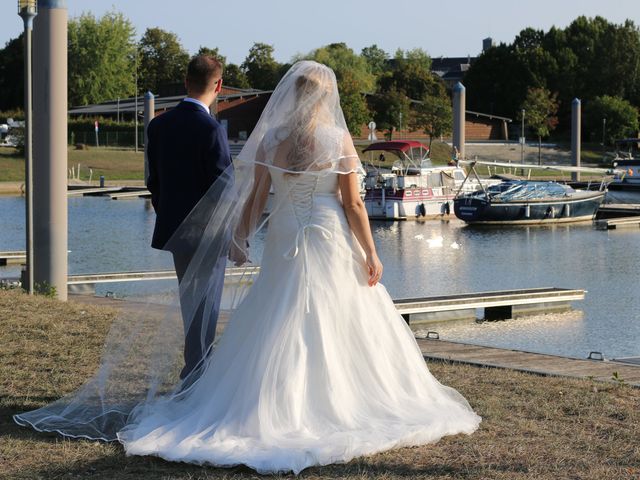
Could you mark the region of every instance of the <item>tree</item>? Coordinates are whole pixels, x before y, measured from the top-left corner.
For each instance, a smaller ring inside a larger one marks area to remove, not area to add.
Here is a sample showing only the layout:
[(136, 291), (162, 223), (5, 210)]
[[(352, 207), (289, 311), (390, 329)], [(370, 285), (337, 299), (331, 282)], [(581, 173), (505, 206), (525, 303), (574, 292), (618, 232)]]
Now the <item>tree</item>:
[(423, 98), (421, 102), (415, 105), (413, 114), (411, 120), (411, 127), (415, 129), (422, 129), (425, 133), (429, 135), (429, 149), (431, 149), (433, 138), (447, 134), (452, 131), (453, 123), (453, 115), (451, 101), (447, 94), (443, 92), (439, 95), (430, 95)]
[(186, 70), (190, 57), (181, 45), (176, 34), (157, 28), (147, 28), (140, 42), (139, 53), (139, 80), (138, 84), (140, 93), (146, 91), (159, 92), (162, 86), (184, 82)]
[(370, 121), (370, 115), (365, 98), (365, 93), (373, 91), (375, 84), (375, 78), (371, 73), (368, 65), (364, 58), (358, 55), (344, 43), (335, 43), (316, 49), (305, 57), (331, 67), (335, 73), (340, 95), (340, 101), (348, 128), (352, 134), (359, 135), (363, 125)]
[(400, 118), (409, 119), (410, 105), (410, 101), (404, 93), (394, 89), (387, 91), (378, 93), (371, 98), (371, 103), (377, 128), (389, 131), (388, 138), (393, 139), (393, 130), (400, 126)]
[(23, 49), (23, 35), (20, 36), (7, 42), (4, 48), (0, 50), (0, 110), (10, 110), (24, 107), (24, 72)]
[(371, 46), (363, 48), (361, 52), (361, 55), (365, 60), (369, 66), (371, 73), (376, 76), (380, 75), (388, 69), (388, 63), (389, 55), (375, 44), (371, 45)]
[(538, 155), (538, 164), (541, 164), (541, 138), (549, 135), (552, 130), (554, 130), (558, 123), (557, 114), (558, 109), (557, 94), (553, 94), (544, 88), (529, 88), (525, 99), (521, 106), (521, 110), (525, 110), (525, 120), (530, 129), (535, 133), (538, 138), (538, 144), (539, 148)]
[(601, 138), (602, 133), (603, 119), (606, 119), (605, 143), (611, 144), (617, 139), (625, 138), (629, 136), (636, 136), (639, 128), (638, 115), (638, 109), (622, 98), (605, 95), (597, 97), (585, 104), (585, 126), (592, 140)]
[(273, 57), (274, 47), (264, 43), (254, 43), (241, 67), (246, 76), (251, 87), (263, 90), (273, 90), (281, 78), (280, 65)]
[(467, 109), (514, 118), (519, 107), (525, 99), (527, 90), (532, 83), (531, 75), (523, 61), (515, 52), (513, 48), (504, 44), (500, 44), (482, 53), (466, 73), (463, 81), (467, 91)]
[(205, 47), (201, 45), (196, 55), (207, 55), (212, 57), (218, 60), (222, 65), (226, 65), (227, 61), (226, 57), (220, 54), (218, 47), (212, 48)]
[(234, 87), (239, 88), (250, 88), (251, 86), (247, 77), (240, 67), (235, 64), (231, 63), (226, 65), (224, 70), (223, 77), (223, 84)]
[(68, 100), (71, 105), (82, 105), (101, 102), (131, 95), (135, 84), (135, 30), (131, 22), (121, 13), (112, 11), (98, 18), (89, 13), (85, 13), (78, 17), (71, 19), (68, 24), (68, 93)]

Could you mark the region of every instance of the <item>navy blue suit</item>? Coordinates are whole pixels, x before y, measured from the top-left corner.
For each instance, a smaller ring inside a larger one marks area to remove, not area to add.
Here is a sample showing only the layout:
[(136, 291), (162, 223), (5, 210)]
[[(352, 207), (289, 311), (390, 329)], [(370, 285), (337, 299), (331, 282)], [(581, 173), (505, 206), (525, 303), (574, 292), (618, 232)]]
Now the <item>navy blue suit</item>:
[[(147, 151), (149, 167), (148, 188), (151, 193), (153, 207), (156, 213), (156, 219), (152, 242), (152, 248), (165, 249), (167, 242), (214, 182), (232, 164), (225, 129), (208, 113), (201, 106), (191, 102), (182, 101), (176, 108), (153, 119), (148, 126), (148, 140)], [(213, 342), (224, 281), (226, 259), (221, 257), (211, 273), (214, 286), (208, 294), (213, 303), (211, 312), (204, 312), (205, 302), (201, 304), (193, 319), (183, 318), (185, 329), (185, 365), (180, 378), (187, 376), (203, 358), (209, 345)], [(180, 283), (194, 253), (195, 245), (180, 245), (179, 251), (172, 250), (177, 277)]]

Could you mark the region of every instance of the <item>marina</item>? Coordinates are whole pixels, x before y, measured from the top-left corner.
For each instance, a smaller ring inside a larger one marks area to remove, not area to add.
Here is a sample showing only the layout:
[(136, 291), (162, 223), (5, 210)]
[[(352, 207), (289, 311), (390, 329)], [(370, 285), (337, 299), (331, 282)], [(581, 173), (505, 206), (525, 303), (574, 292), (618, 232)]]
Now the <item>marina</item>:
[[(471, 292), (532, 289), (551, 286), (588, 291), (583, 300), (573, 301), (571, 309), (551, 309), (499, 322), (482, 322), (486, 315), (482, 308), (470, 309), (458, 320), (442, 317), (429, 319), (429, 329), (437, 330), (442, 340), (584, 358), (592, 351), (601, 351), (608, 357), (631, 357), (640, 355), (636, 339), (640, 337), (640, 309), (637, 303), (637, 270), (629, 260), (640, 255), (637, 229), (598, 230), (589, 223), (585, 224), (529, 227), (499, 227), (476, 229), (455, 219), (432, 221), (394, 222), (372, 222), (374, 237), (385, 268), (383, 284), (394, 299), (417, 299), (467, 295)], [(169, 254), (149, 248), (154, 219), (150, 203), (144, 199), (112, 203), (107, 196), (69, 197), (69, 275), (77, 281), (88, 282), (86, 275), (102, 272), (168, 272), (174, 267)], [(175, 281), (168, 278), (143, 281), (95, 283), (95, 295), (111, 295), (132, 300), (173, 292)], [(24, 199), (19, 197), (1, 197), (0, 202), (4, 227), (0, 232), (0, 245), (4, 251), (19, 251), (23, 247), (24, 225)], [(0, 267), (0, 278), (16, 278), (21, 275), (18, 263)], [(254, 259), (262, 249), (262, 232), (252, 247)], [(425, 327), (414, 314), (411, 327), (418, 332)], [(629, 205), (620, 207), (629, 217)], [(460, 310), (446, 315), (459, 318)]]

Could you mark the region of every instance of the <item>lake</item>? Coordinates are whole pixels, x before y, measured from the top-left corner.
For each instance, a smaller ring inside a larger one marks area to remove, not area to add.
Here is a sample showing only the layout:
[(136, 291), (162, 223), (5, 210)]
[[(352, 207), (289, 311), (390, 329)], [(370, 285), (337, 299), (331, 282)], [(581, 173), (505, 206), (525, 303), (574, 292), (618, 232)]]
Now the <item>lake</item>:
[[(520, 288), (547, 287), (579, 288), (587, 290), (585, 301), (574, 302), (575, 309), (567, 312), (539, 315), (498, 322), (477, 322), (467, 320), (429, 325), (428, 330), (438, 331), (441, 339), (585, 358), (590, 351), (600, 351), (610, 358), (640, 355), (640, 290), (638, 260), (640, 256), (640, 230), (597, 231), (589, 224), (562, 226), (505, 228), (472, 228), (456, 220), (437, 221), (372, 222), (374, 237), (385, 268), (383, 283), (394, 298), (426, 296)], [(87, 273), (172, 269), (172, 262), (169, 254), (149, 248), (155, 217), (149, 201), (139, 199), (115, 201), (100, 197), (73, 198), (69, 198), (69, 270), (72, 274)], [(24, 198), (0, 196), (0, 250), (24, 250)], [(102, 295), (111, 292), (118, 296), (156, 295), (175, 288), (175, 281), (156, 281), (98, 285), (97, 294)], [(0, 277), (19, 277), (19, 266), (0, 267)], [(258, 238), (255, 248), (262, 247)]]

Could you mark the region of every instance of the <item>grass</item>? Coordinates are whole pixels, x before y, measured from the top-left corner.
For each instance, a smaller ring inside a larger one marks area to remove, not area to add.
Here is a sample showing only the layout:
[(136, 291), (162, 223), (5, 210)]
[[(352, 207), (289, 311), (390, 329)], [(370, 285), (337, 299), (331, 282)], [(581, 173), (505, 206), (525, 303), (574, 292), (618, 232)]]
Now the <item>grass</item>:
[[(92, 180), (97, 181), (102, 174), (107, 181), (118, 180), (142, 180), (144, 175), (144, 157), (142, 149), (137, 153), (132, 149), (100, 148), (90, 148), (86, 150), (77, 150), (71, 147), (68, 151), (68, 169), (77, 169), (80, 163), (80, 180), (89, 180), (89, 169), (93, 170)], [(24, 161), (14, 148), (0, 147), (0, 181), (9, 181), (20, 182), (24, 181)]]
[[(480, 429), (472, 435), (448, 437), (433, 445), (395, 450), (355, 460), (347, 464), (308, 469), (300, 475), (306, 479), (439, 479), (640, 479), (640, 390), (623, 385), (598, 383), (593, 381), (542, 377), (510, 371), (431, 362), (430, 369), (440, 381), (459, 390), (484, 419)], [(29, 297), (15, 290), (0, 290), (0, 465), (0, 477), (8, 479), (68, 479), (89, 477), (95, 479), (252, 479), (260, 477), (245, 467), (226, 469), (171, 463), (156, 458), (126, 457), (120, 445), (81, 440), (70, 440), (17, 426), (12, 422), (11, 415), (41, 406), (77, 388), (96, 369), (101, 345), (116, 310), (71, 302), (65, 303), (43, 297)]]

